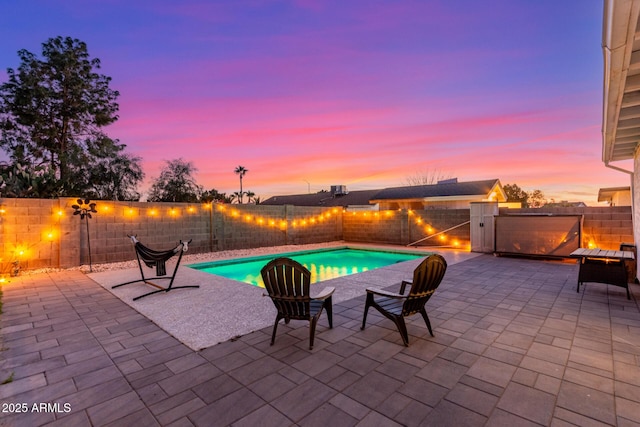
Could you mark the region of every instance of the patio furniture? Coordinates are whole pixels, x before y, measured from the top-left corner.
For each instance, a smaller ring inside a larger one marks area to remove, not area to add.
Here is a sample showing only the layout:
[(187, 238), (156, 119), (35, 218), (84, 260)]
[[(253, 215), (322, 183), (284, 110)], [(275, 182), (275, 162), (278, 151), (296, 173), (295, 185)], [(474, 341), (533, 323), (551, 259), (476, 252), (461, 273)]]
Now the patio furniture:
[(637, 263), (635, 262), (635, 258), (637, 258), (637, 250), (636, 246), (632, 243), (624, 243), (624, 242), (620, 244), (619, 250), (624, 251), (631, 251), (634, 255), (634, 259), (631, 260), (627, 259), (625, 260), (625, 264), (627, 272), (628, 278), (628, 283), (636, 283), (636, 284), (640, 283), (637, 278)]
[(272, 333), (271, 345), (274, 344), (278, 323), (283, 318), (287, 325), (291, 319), (298, 320), (305, 320), (310, 322), (310, 339), (309, 350), (313, 348), (316, 325), (323, 309), (326, 308), (329, 325), (332, 329), (332, 294), (336, 288), (328, 287), (315, 297), (310, 296), (310, 288), (311, 274), (309, 270), (296, 261), (289, 258), (280, 257), (269, 262), (260, 270), (268, 295), (272, 300), (277, 310), (277, 314)]
[[(441, 282), (447, 269), (447, 263), (442, 256), (435, 254), (426, 258), (414, 271), (412, 282), (405, 280), (401, 282), (399, 293), (394, 293), (379, 289), (368, 288), (366, 298), (363, 320), (361, 330), (365, 328), (367, 315), (369, 307), (373, 307), (396, 324), (405, 346), (409, 345), (408, 334), (404, 318), (417, 313), (421, 314), (424, 319), (430, 334), (433, 336), (431, 325), (426, 311), (425, 305)], [(409, 293), (404, 295), (406, 285), (411, 285)]]
[(579, 248), (571, 253), (570, 256), (579, 259), (579, 270), (577, 286), (577, 292), (579, 292), (580, 285), (586, 282), (594, 282), (613, 285), (625, 288), (627, 295), (627, 299), (630, 299), (630, 294), (628, 286), (628, 275), (625, 262), (629, 260), (634, 260), (634, 253), (630, 251), (593, 249)]
[[(133, 298), (134, 301), (147, 296), (161, 292), (168, 292), (174, 289), (185, 288), (199, 288), (199, 285), (173, 286), (174, 280), (183, 255), (188, 249), (188, 244), (191, 243), (191, 239), (186, 242), (181, 241), (177, 246), (172, 249), (161, 251), (154, 250), (147, 247), (137, 240), (136, 235), (127, 236), (131, 239), (134, 246), (141, 276), (141, 279), (134, 280), (113, 286), (112, 289), (122, 286), (134, 283), (143, 282), (158, 289), (147, 293)], [(178, 256), (177, 262), (171, 276), (167, 276), (166, 267), (166, 262), (177, 254)], [(156, 269), (156, 277), (145, 277), (142, 266), (143, 262), (147, 267)], [(169, 285), (165, 287), (152, 282), (149, 280), (169, 280)]]

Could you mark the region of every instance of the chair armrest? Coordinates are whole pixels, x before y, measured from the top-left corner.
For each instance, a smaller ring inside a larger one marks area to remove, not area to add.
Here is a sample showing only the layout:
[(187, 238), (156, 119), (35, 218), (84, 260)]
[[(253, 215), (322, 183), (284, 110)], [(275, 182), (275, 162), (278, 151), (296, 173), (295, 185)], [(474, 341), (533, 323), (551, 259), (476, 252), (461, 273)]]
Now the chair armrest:
[(369, 293), (382, 296), (392, 298), (403, 299), (407, 298), (404, 295), (387, 291), (381, 289), (367, 288), (365, 292)]
[(335, 287), (327, 287), (321, 291), (317, 296), (312, 297), (312, 299), (320, 300), (324, 300), (332, 296), (333, 292), (335, 291)]
[(404, 280), (401, 282), (401, 286), (399, 292), (400, 294), (404, 294), (406, 285), (408, 285), (412, 286), (413, 284), (412, 280)]

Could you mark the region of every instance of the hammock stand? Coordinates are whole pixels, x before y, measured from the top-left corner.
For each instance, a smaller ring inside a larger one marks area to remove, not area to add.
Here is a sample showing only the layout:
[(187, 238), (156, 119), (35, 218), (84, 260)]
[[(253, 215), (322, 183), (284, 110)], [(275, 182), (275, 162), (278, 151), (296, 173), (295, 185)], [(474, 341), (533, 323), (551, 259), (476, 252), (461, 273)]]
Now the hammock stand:
[[(134, 301), (147, 296), (161, 292), (168, 292), (173, 289), (186, 288), (199, 288), (199, 285), (179, 286), (172, 286), (184, 252), (188, 251), (188, 245), (192, 240), (185, 242), (181, 241), (175, 248), (163, 251), (158, 251), (148, 248), (138, 241), (135, 235), (128, 235), (134, 246), (141, 276), (141, 279), (131, 281), (112, 286), (112, 289), (122, 286), (134, 283), (143, 282), (158, 289), (147, 293), (133, 298)], [(178, 253), (178, 259), (171, 276), (167, 276), (166, 267), (166, 262)], [(143, 262), (147, 267), (156, 269), (156, 277), (145, 277), (142, 266)], [(149, 280), (164, 280), (170, 280), (169, 285), (165, 287), (152, 282)]]

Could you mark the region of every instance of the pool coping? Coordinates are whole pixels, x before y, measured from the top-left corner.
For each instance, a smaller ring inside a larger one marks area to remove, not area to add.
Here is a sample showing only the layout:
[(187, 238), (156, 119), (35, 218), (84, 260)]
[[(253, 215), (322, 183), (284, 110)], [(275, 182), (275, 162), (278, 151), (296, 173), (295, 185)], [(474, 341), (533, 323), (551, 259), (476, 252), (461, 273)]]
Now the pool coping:
[(373, 251), (389, 253), (409, 254), (421, 256), (426, 256), (435, 252), (432, 250), (428, 251), (417, 249), (412, 250), (401, 248), (395, 248), (387, 246), (345, 244), (341, 244), (336, 246), (325, 246), (306, 250), (302, 250), (287, 252), (274, 252), (261, 255), (236, 258), (228, 258), (212, 261), (203, 261), (184, 265), (191, 268), (196, 268), (193, 266), (205, 265), (209, 264), (222, 265), (232, 264), (241, 261), (252, 261), (264, 259), (271, 259), (275, 256), (286, 257), (312, 253), (321, 252), (326, 252), (344, 249), (349, 249), (367, 251)]
[[(295, 251), (289, 252), (273, 253), (255, 256), (235, 258), (186, 264), (184, 266), (192, 269), (238, 281), (242, 283), (263, 288), (263, 286), (226, 276), (221, 274), (217, 274), (209, 271), (205, 271), (206, 269), (237, 264), (261, 261), (269, 261), (273, 259), (282, 257), (293, 258), (299, 256), (343, 250), (349, 250), (365, 252), (371, 252), (404, 255), (409, 255), (417, 257), (423, 257), (431, 255), (432, 251), (427, 252), (423, 251), (388, 248), (365, 247), (354, 245), (340, 245), (332, 247), (326, 247)], [(382, 266), (373, 268), (367, 271), (378, 270), (389, 265)], [(366, 271), (346, 274), (339, 277), (366, 272)], [(411, 261), (415, 259), (407, 259), (396, 262), (402, 262)], [(327, 281), (324, 280), (320, 281), (312, 281), (312, 284)]]

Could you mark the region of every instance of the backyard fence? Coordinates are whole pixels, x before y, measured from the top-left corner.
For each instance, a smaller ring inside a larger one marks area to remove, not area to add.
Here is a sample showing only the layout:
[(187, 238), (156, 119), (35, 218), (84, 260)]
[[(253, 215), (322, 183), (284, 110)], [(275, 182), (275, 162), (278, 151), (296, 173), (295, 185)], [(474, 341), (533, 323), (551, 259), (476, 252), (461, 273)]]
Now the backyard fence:
[[(423, 245), (469, 247), (469, 209), (439, 209), (415, 211), (403, 210), (344, 212), (341, 208), (282, 206), (95, 201), (97, 212), (89, 219), (73, 215), (75, 198), (45, 199), (7, 199), (0, 199), (0, 275), (8, 275), (16, 265), (23, 269), (64, 268), (88, 264), (89, 254), (87, 242), (90, 237), (93, 264), (132, 260), (135, 256), (128, 234), (137, 235), (140, 241), (155, 249), (170, 249), (181, 240), (192, 240), (188, 250), (193, 253), (283, 245), (317, 243), (341, 240), (350, 242), (405, 245), (418, 241)], [(589, 207), (575, 208), (535, 209), (535, 213), (579, 214), (584, 216), (583, 231), (583, 244), (592, 244), (607, 249), (617, 248), (621, 242), (632, 243), (631, 209), (627, 207)], [(528, 213), (527, 209), (508, 209), (509, 214)], [(84, 221), (89, 221), (88, 235)], [(501, 215), (508, 213), (501, 209)]]

